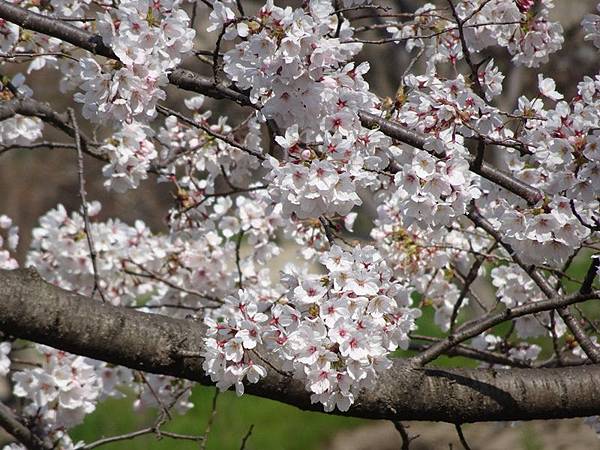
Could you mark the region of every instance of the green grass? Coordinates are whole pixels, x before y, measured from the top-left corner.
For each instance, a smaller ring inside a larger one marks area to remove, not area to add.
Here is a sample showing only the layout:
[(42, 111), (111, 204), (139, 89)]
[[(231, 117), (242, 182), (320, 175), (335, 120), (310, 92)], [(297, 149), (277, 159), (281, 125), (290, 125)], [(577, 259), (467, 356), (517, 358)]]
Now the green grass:
[[(314, 412), (308, 412), (277, 402), (246, 395), (237, 398), (231, 391), (219, 395), (216, 415), (208, 438), (207, 449), (213, 450), (238, 449), (244, 436), (252, 425), (255, 425), (246, 445), (246, 450), (306, 450), (327, 448), (327, 442), (336, 432), (346, 428), (353, 428), (368, 422), (364, 420), (343, 417)], [(142, 414), (134, 413), (131, 409), (131, 399), (110, 400), (101, 403), (93, 414), (87, 417), (85, 423), (76, 428), (70, 433), (74, 440), (84, 440), (88, 443), (103, 437), (127, 433), (152, 424), (156, 415), (156, 411), (148, 411)], [(210, 413), (215, 389), (199, 386), (193, 390), (192, 400), (195, 406), (188, 414), (174, 417), (163, 429), (183, 434), (203, 435)], [(171, 449), (186, 450), (199, 448), (198, 443), (167, 438), (157, 440), (152, 434), (98, 447), (107, 450), (122, 450)]]

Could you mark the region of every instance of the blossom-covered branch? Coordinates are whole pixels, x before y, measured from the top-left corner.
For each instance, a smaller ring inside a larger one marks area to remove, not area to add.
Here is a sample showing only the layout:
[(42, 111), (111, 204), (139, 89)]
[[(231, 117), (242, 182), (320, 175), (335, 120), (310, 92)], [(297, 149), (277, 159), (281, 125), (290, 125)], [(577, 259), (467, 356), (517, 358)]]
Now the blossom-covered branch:
[[(140, 370), (190, 379), (208, 385), (211, 380), (202, 372), (202, 359), (195, 356), (202, 345), (204, 330), (196, 324), (159, 315), (149, 314), (98, 303), (46, 283), (32, 270), (0, 271), (0, 331), (16, 337), (45, 343), (66, 351), (89, 356)], [(600, 366), (591, 365), (572, 368), (491, 370), (485, 369), (413, 369), (398, 360), (378, 383), (377, 388), (360, 396), (355, 405), (346, 413), (335, 413), (368, 418), (400, 420), (436, 420), (457, 423), (484, 421), (561, 418), (592, 415), (600, 412)], [(247, 393), (277, 400), (308, 410), (320, 409), (311, 402), (302, 384), (274, 371), (257, 384), (247, 384)], [(562, 303), (572, 302), (576, 299), (564, 299)]]
[[(47, 133), (54, 127), (76, 139), (65, 147), (77, 149), (81, 210), (71, 212), (59, 204), (41, 216), (24, 259), (16, 257), (20, 230), (10, 217), (0, 214), (0, 269), (34, 268), (41, 277), (22, 271), (0, 272), (0, 330), (34, 342), (27, 345), (42, 356), (34, 365), (16, 365), (10, 336), (0, 343), (0, 375), (12, 379), (12, 396), (23, 399), (18, 414), (37, 435), (69, 450), (82, 446), (67, 435), (102, 399), (134, 391), (134, 408), (158, 407), (162, 418), (190, 409), (191, 380), (285, 401), (296, 406), (373, 418), (463, 421), (529, 419), (598, 414), (597, 386), (587, 379), (598, 371), (600, 329), (578, 304), (598, 299), (598, 249), (600, 231), (600, 78), (583, 77), (565, 101), (562, 83), (541, 72), (523, 93), (517, 84), (503, 97), (504, 72), (513, 65), (537, 68), (550, 59), (564, 43), (563, 29), (552, 13), (553, 1), (459, 0), (423, 4), (409, 12), (383, 11), (363, 0), (309, 0), (296, 7), (280, 7), (270, 0), (255, 7), (231, 0), (207, 0), (193, 5), (183, 0), (121, 0), (117, 3), (52, 0), (40, 2), (0, 2), (0, 153), (17, 148), (61, 147)], [(116, 218), (99, 219), (101, 206), (85, 188), (83, 152), (102, 159), (104, 188), (121, 194), (158, 181), (173, 197), (163, 208), (164, 225), (158, 233), (139, 219), (130, 224)], [(408, 63), (387, 73), (398, 84), (388, 97), (374, 94), (368, 44), (385, 43), (394, 56)], [(45, 97), (33, 72), (52, 72), (69, 114), (33, 99)], [(448, 371), (421, 367), (443, 354), (478, 360), (480, 369)], [(583, 39), (600, 48), (600, 15), (588, 14), (582, 19)], [(210, 78), (182, 68), (194, 57), (213, 71)], [(443, 337), (435, 338), (415, 334), (429, 316)], [(205, 97), (240, 104), (225, 115)], [(204, 31), (213, 48), (195, 49), (196, 37)], [(362, 7), (376, 12), (378, 24), (363, 22)], [(383, 33), (382, 40), (356, 39), (358, 33)], [(572, 274), (584, 262), (588, 273)], [(104, 304), (92, 301), (99, 290)], [(571, 294), (571, 281), (581, 289)], [(93, 126), (93, 140), (84, 135)]]

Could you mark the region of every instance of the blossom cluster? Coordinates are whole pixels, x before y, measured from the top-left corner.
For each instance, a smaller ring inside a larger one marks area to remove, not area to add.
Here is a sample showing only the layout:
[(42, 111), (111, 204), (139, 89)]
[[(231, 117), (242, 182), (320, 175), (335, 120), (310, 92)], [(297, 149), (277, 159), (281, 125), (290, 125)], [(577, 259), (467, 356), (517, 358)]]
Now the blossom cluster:
[[(155, 235), (142, 221), (137, 221), (133, 227), (117, 220), (109, 220), (105, 222), (92, 222), (90, 230), (94, 238), (99, 285), (106, 298), (116, 305), (136, 306), (141, 301), (143, 306), (147, 301), (155, 309), (163, 303), (185, 308), (185, 302), (192, 302), (191, 308), (202, 304), (202, 298), (222, 295), (234, 281), (226, 282), (227, 278), (232, 279), (227, 268), (227, 250), (220, 247), (224, 240), (214, 231), (204, 230), (183, 231), (179, 234), (174, 232), (171, 236)], [(40, 226), (33, 231), (32, 248), (28, 255), (27, 264), (34, 267), (47, 280), (65, 289), (77, 291), (85, 295), (92, 294), (94, 283), (94, 272), (87, 240), (83, 215), (76, 213), (68, 214), (63, 205), (56, 208), (40, 218)], [(100, 211), (100, 204), (94, 201), (88, 210), (92, 217)], [(67, 271), (61, 268), (70, 267)], [(168, 285), (176, 285), (178, 289)]]
[[(99, 34), (118, 59), (80, 56), (72, 45), (22, 29), (0, 19), (0, 52), (37, 52), (28, 71), (49, 67), (61, 69), (60, 92), (74, 91), (84, 117), (112, 131), (96, 148), (104, 160), (105, 188), (121, 193), (138, 188), (151, 172), (172, 191), (174, 199), (161, 232), (154, 232), (140, 220), (131, 225), (116, 219), (99, 221), (100, 203), (86, 204), (89, 227), (81, 211), (69, 213), (61, 204), (40, 217), (26, 261), (51, 284), (98, 299), (98, 292), (112, 304), (204, 323), (208, 331), (202, 346), (203, 368), (221, 390), (234, 387), (239, 394), (271, 373), (302, 382), (314, 403), (345, 411), (391, 367), (396, 351), (406, 349), (422, 311), (430, 311), (442, 332), (454, 332), (465, 314), (481, 316), (547, 299), (522, 264), (537, 264), (548, 282), (559, 287), (564, 265), (582, 248), (599, 242), (600, 214), (600, 75), (583, 78), (573, 99), (565, 99), (563, 87), (548, 74), (538, 74), (536, 97), (520, 96), (507, 112), (497, 106), (505, 78), (500, 58), (482, 60), (483, 50), (496, 45), (506, 48), (515, 63), (535, 68), (562, 46), (562, 27), (550, 19), (552, 0), (462, 0), (445, 9), (426, 3), (405, 21), (384, 23), (394, 40), (405, 41), (409, 51), (417, 47), (427, 59), (422, 74), (404, 74), (394, 101), (379, 99), (366, 81), (370, 66), (356, 58), (363, 47), (351, 16), (335, 10), (369, 4), (363, 0), (308, 0), (299, 8), (276, 6), (272, 0), (246, 15), (234, 0), (209, 0), (208, 29), (215, 39), (213, 87), (248, 96), (253, 111), (244, 119), (213, 115), (200, 95), (183, 100), (189, 118), (177, 112), (156, 123), (157, 103), (165, 98), (169, 74), (192, 49), (195, 32), (182, 0), (123, 0), (114, 5), (74, 0), (21, 3), (34, 12), (73, 18), (96, 12), (94, 21), (70, 21), (76, 26)], [(77, 447), (65, 433), (108, 396), (118, 396), (120, 387), (133, 387), (136, 409), (169, 405), (184, 413), (190, 408), (191, 383), (159, 375), (145, 374), (40, 346), (40, 363), (24, 369), (10, 361), (15, 349), (10, 342), (0, 342), (0, 375), (12, 378), (15, 396), (23, 398), (23, 415), (37, 432), (67, 449)], [(507, 362), (538, 363), (542, 350), (529, 339), (552, 336), (557, 351), (581, 359), (587, 358), (560, 318), (544, 312), (515, 319), (508, 335), (501, 337), (490, 331), (461, 344), (484, 354), (501, 353)], [(31, 144), (42, 139), (42, 120), (18, 115), (0, 123), (0, 149)], [(417, 149), (361, 124), (365, 111), (425, 137)], [(0, 269), (17, 269), (18, 229), (7, 216), (0, 216)], [(1, 100), (32, 96), (22, 74), (1, 85)], [(600, 48), (600, 16), (591, 13), (583, 19), (584, 38)], [(483, 159), (513, 184), (536, 194), (531, 196), (481, 176)], [(295, 264), (282, 265), (278, 259), (292, 248), (302, 256)], [(475, 226), (472, 213), (480, 215), (502, 240)], [(348, 237), (357, 221), (359, 242)]]
[[(347, 20), (337, 24), (331, 2), (312, 0), (306, 9), (279, 8), (269, 2), (251, 19), (234, 20), (232, 10), (226, 13), (224, 22), (215, 7), (212, 29), (224, 29), (232, 32), (224, 34), (226, 38), (242, 37), (242, 41), (224, 55), (224, 72), (241, 89), (248, 89), (251, 101), (261, 106), (261, 114), (265, 119), (273, 121), (282, 132), (275, 140), (284, 154), (279, 158), (270, 157), (262, 164), (269, 171), (265, 178), (269, 183), (269, 191), (275, 202), (281, 203), (284, 213), (304, 218), (326, 215), (345, 215), (362, 202), (356, 191), (358, 186), (367, 186), (377, 182), (370, 170), (383, 169), (388, 163), (386, 149), (392, 142), (380, 132), (367, 130), (361, 126), (357, 110), (373, 110), (378, 103), (376, 97), (368, 92), (368, 86), (363, 77), (370, 67), (365, 63), (357, 65), (349, 61), (361, 48), (360, 44), (343, 42), (353, 36)], [(339, 33), (331, 36), (336, 29)]]
[(391, 366), (390, 353), (399, 348), (408, 348), (408, 332), (415, 329), (415, 319), (420, 316), (420, 310), (411, 307), (410, 288), (392, 280), (392, 272), (373, 246), (355, 247), (351, 253), (335, 245), (320, 258), (327, 271), (325, 276), (285, 272), (282, 281), (288, 292), (273, 301), (257, 297), (252, 291), (244, 290), (234, 297), (228, 297), (224, 306), (205, 319), (208, 328), (203, 367), (222, 390), (234, 385), (239, 393), (243, 393), (243, 380), (254, 383), (266, 375), (262, 354), (268, 355), (283, 371), (292, 373), (304, 382), (313, 402), (321, 402), (328, 411), (337, 408), (344, 411), (351, 407), (357, 393), (363, 388), (373, 386), (379, 373)]
[[(245, 189), (252, 180), (253, 171), (259, 167), (259, 160), (251, 152), (258, 156), (262, 153), (260, 124), (254, 115), (245, 122), (243, 139), (238, 144), (248, 152), (231, 145), (214, 136), (235, 136), (235, 131), (224, 116), (218, 117), (216, 123), (210, 123), (211, 111), (203, 111), (204, 96), (196, 96), (184, 100), (185, 107), (193, 112), (192, 119), (210, 132), (183, 122), (175, 116), (168, 116), (156, 136), (161, 145), (159, 159), (162, 177), (171, 182), (176, 174), (179, 188), (187, 191), (186, 201), (189, 205), (199, 203), (202, 199), (194, 195), (213, 194), (215, 181), (224, 174), (229, 179), (235, 180), (236, 187)], [(177, 173), (178, 169), (184, 171), (185, 175)]]
[(126, 124), (117, 132), (101, 147), (101, 151), (108, 157), (110, 162), (103, 169), (103, 173), (106, 178), (105, 185), (109, 189), (122, 193), (129, 189), (134, 189), (138, 187), (140, 182), (147, 178), (152, 161), (156, 159), (158, 154), (153, 143), (149, 138), (152, 134), (152, 130), (142, 125), (138, 122)]
[(93, 58), (81, 58), (80, 65), (81, 93), (74, 96), (75, 100), (83, 104), (82, 112), (85, 117), (96, 122), (114, 120), (119, 122), (136, 120), (144, 122), (155, 117), (155, 108), (157, 101), (166, 99), (162, 87), (168, 83), (167, 72), (179, 64), (183, 55), (191, 50), (195, 31), (189, 27), (189, 18), (184, 10), (180, 8), (177, 1), (169, 0), (154, 1), (142, 0), (126, 0), (119, 3), (119, 8), (109, 8), (105, 11), (97, 14), (96, 25), (104, 43), (110, 46), (119, 59), (117, 63), (111, 62), (101, 65)]
[(464, 31), (463, 36), (470, 52), (475, 53), (496, 45), (506, 48), (511, 55), (513, 63), (535, 68), (548, 61), (549, 55), (560, 49), (564, 40), (562, 26), (558, 22), (550, 20), (550, 12), (554, 6), (553, 0), (541, 0), (540, 2), (496, 0), (468, 0), (459, 2), (455, 10), (456, 18), (446, 9), (440, 9), (431, 3), (427, 3), (415, 11), (413, 20), (405, 22), (400, 25), (391, 23), (387, 29), (391, 34), (393, 39), (406, 42), (407, 49), (424, 48), (430, 58), (429, 63), (448, 62), (454, 64), (465, 56), (456, 20), (460, 20)]
[(60, 441), (61, 448), (69, 449), (74, 447), (68, 435), (64, 434), (64, 430), (80, 423), (86, 415), (94, 411), (98, 401), (103, 396), (114, 394), (113, 390), (118, 384), (104, 386), (103, 381), (96, 368), (101, 366), (107, 370), (106, 363), (101, 363), (43, 346), (37, 346), (41, 356), (39, 367), (27, 368), (18, 371), (13, 374), (14, 387), (13, 392), (15, 396), (26, 399), (23, 414), (39, 436), (50, 436), (53, 441)]
[(600, 122), (597, 112), (600, 82), (587, 76), (578, 86), (579, 95), (570, 103), (560, 100), (563, 96), (555, 90), (553, 80), (540, 77), (540, 93), (554, 101), (558, 101), (553, 109), (545, 109), (542, 101), (520, 97), (516, 114), (522, 116), (524, 126), (516, 139), (527, 151), (509, 150), (501, 155), (505, 168), (517, 178), (538, 189), (544, 194), (538, 204), (528, 205), (522, 200), (511, 197), (493, 187), (481, 198), (480, 207), (512, 246), (520, 253), (527, 262), (544, 263), (559, 266), (572, 254), (572, 250), (590, 236), (600, 220), (598, 197), (600, 190), (600, 153), (598, 149), (600, 137), (596, 130)]
[[(0, 122), (0, 147), (16, 146), (29, 144), (38, 140), (42, 137), (43, 123), (39, 118), (25, 116), (17, 114), (12, 117)], [(30, 87), (25, 84), (25, 75), (18, 73), (13, 76), (8, 81), (0, 80), (0, 97), (7, 100), (18, 96), (26, 98), (31, 96), (33, 92)], [(2, 21), (0, 19), (0, 26)]]

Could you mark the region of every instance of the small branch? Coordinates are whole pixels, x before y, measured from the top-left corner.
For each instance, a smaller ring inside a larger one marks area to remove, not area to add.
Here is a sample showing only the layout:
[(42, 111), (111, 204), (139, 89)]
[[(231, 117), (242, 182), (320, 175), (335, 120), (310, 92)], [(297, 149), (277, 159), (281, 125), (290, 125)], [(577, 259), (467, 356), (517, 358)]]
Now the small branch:
[(50, 450), (54, 447), (50, 444), (45, 442), (39, 437), (32, 432), (29, 428), (24, 425), (22, 421), (8, 406), (1, 402), (0, 403), (0, 426), (29, 449), (34, 450)]
[(485, 154), (486, 146), (485, 140), (480, 138), (478, 143), (477, 152), (475, 158), (473, 162), (473, 170), (481, 170), (484, 159)]
[(419, 435), (414, 436), (410, 437), (406, 429), (400, 421), (392, 421), (396, 429), (399, 433), (401, 437), (402, 441), (402, 445), (401, 450), (409, 450), (410, 448), (410, 444), (411, 442), (419, 437)]
[(172, 115), (176, 117), (183, 122), (195, 128), (200, 129), (209, 135), (224, 142), (229, 145), (236, 148), (257, 158), (262, 161), (266, 158), (261, 154), (254, 151), (221, 134), (214, 132), (208, 127), (183, 115), (178, 112), (166, 107), (157, 104), (157, 110), (165, 116)]
[(459, 439), (464, 449), (465, 450), (471, 450), (471, 449), (467, 442), (463, 433), (461, 425), (457, 423), (455, 426)]
[(6, 59), (27, 58), (31, 58), (51, 56), (69, 59), (78, 63), (79, 63), (79, 59), (65, 53), (59, 52), (36, 53), (30, 52), (17, 52), (15, 53), (0, 53), (0, 59)]
[(23, 28), (28, 29), (52, 36), (54, 36), (75, 46), (112, 59), (117, 59), (113, 51), (104, 44), (100, 35), (95, 35), (77, 27), (69, 23), (58, 20), (54, 17), (42, 15), (34, 12), (14, 5), (6, 1), (0, 1), (0, 17), (8, 21), (16, 24)]
[(242, 439), (241, 443), (240, 450), (245, 450), (247, 442), (252, 433), (254, 426), (254, 424), (251, 424), (247, 432), (243, 438)]
[[(61, 114), (56, 112), (51, 106), (46, 103), (40, 102), (30, 98), (19, 98), (0, 103), (0, 121), (13, 117), (17, 114), (30, 117), (37, 117), (46, 123), (62, 131), (70, 137), (75, 138), (75, 130), (72, 125), (68, 114)], [(96, 146), (99, 144), (93, 143), (88, 144), (89, 140), (79, 129), (79, 140), (82, 151), (91, 156), (104, 162), (108, 162), (108, 158), (99, 152), (90, 150), (89, 146)], [(4, 2), (0, 2), (0, 13), (2, 7)]]
[(200, 450), (205, 450), (206, 448), (212, 425), (216, 416), (217, 408), (217, 402), (220, 392), (218, 388), (215, 388), (215, 393), (212, 400), (211, 412), (209, 417), (207, 423), (204, 433), (205, 438), (200, 446)]
[(154, 427), (147, 427), (130, 433), (104, 438), (91, 443), (83, 447), (84, 450), (89, 450), (106, 444), (133, 439), (140, 436), (155, 433), (175, 439), (195, 441), (203, 441), (205, 436), (184, 435), (162, 430), (158, 430)]
[(331, 247), (335, 244), (335, 238), (331, 230), (329, 223), (328, 223), (326, 218), (321, 216), (319, 219), (320, 222), (323, 227), (325, 234), (326, 237)]
[(457, 24), (458, 31), (462, 49), (465, 61), (469, 67), (475, 84), (475, 91), (480, 98), (485, 99), (485, 95), (483, 87), (482, 87), (478, 76), (477, 69), (475, 65), (472, 61), (470, 52), (464, 36), (464, 28), (463, 30), (464, 21), (461, 20), (457, 12), (454, 4), (452, 0), (447, 0), (451, 10), (453, 16)]
[(221, 31), (218, 36), (212, 56), (212, 60), (213, 80), (216, 86), (220, 83), (219, 76), (219, 63), (218, 65), (220, 50), (221, 42), (226, 31), (230, 24), (231, 23), (227, 22), (222, 25)]
[(595, 226), (593, 225), (588, 224), (579, 213), (576, 208), (574, 199), (570, 199), (570, 204), (573, 215), (577, 218), (581, 225), (582, 225), (587, 228), (592, 232), (600, 231), (600, 225), (597, 221)]
[[(533, 205), (537, 204), (544, 196), (541, 191), (503, 172), (499, 169), (483, 162), (479, 168), (474, 164), (474, 160), (472, 158), (470, 162), (470, 170), (496, 184), (524, 199), (528, 204)], [(428, 152), (438, 158), (444, 157), (425, 148), (426, 138), (423, 134), (406, 129), (401, 125), (392, 121), (384, 119), (373, 114), (363, 111), (359, 111), (359, 115), (362, 125), (368, 128), (377, 128), (386, 135), (396, 140)]]
[(77, 150), (78, 162), (79, 193), (82, 204), (82, 211), (84, 222), (84, 227), (89, 250), (93, 273), (94, 286), (90, 297), (94, 298), (95, 292), (98, 291), (102, 301), (105, 302), (107, 301), (101, 288), (97, 265), (97, 254), (94, 243), (89, 216), (88, 205), (86, 198), (84, 170), (83, 155), (79, 127), (76, 119), (74, 110), (69, 107), (68, 112), (75, 136), (74, 137)]
[(127, 440), (133, 439), (137, 437), (149, 434), (154, 432), (153, 427), (149, 427), (125, 434), (112, 436), (98, 440), (84, 446), (84, 450), (90, 450), (106, 444)]
[(131, 260), (127, 261), (129, 262), (137, 267), (145, 273), (136, 272), (126, 269), (122, 270), (129, 275), (152, 279), (162, 283), (171, 288), (189, 295), (193, 295), (203, 299), (209, 300), (219, 304), (223, 304), (222, 300), (216, 297), (203, 294), (199, 291), (183, 288), (172, 282), (167, 279), (163, 278), (159, 275), (154, 273), (147, 269), (142, 265)]
[[(471, 286), (476, 279), (478, 275), (479, 270), (485, 261), (485, 258), (479, 257), (475, 262), (469, 271), (467, 275), (464, 280), (463, 286), (461, 290), (458, 298), (455, 304), (451, 315), (450, 324), (450, 332), (452, 333), (454, 330), (459, 310), (466, 296), (469, 291)], [(487, 253), (491, 253), (497, 245), (497, 241), (495, 241), (493, 245), (487, 250)]]
[(138, 374), (144, 383), (148, 388), (150, 392), (156, 401), (163, 415), (164, 414), (169, 420), (173, 420), (171, 414), (168, 408), (164, 404), (142, 371), (137, 371)]
[[(474, 348), (459, 344), (445, 351), (443, 354), (450, 357), (454, 357), (458, 356), (488, 363), (494, 365), (500, 365), (512, 367), (527, 368), (532, 366), (527, 362), (511, 358), (500, 353), (476, 349)], [(436, 343), (442, 341), (442, 338), (436, 338), (425, 336), (411, 335), (411, 339), (416, 340), (421, 340), (432, 343)], [(410, 341), (408, 349), (421, 352), (426, 350), (428, 348), (423, 344), (418, 344)]]
[[(512, 248), (512, 247), (503, 241), (501, 236), (486, 219), (476, 212), (472, 212), (467, 215), (477, 226), (483, 229), (506, 249), (515, 263), (521, 267), (530, 277), (549, 300), (557, 294), (555, 290), (544, 276), (537, 271), (534, 266), (527, 265)], [(583, 329), (581, 325), (573, 316), (566, 305), (561, 304), (552, 309), (556, 309), (563, 320), (589, 359), (596, 363), (600, 362), (600, 349), (594, 345)]]
[(77, 146), (73, 143), (67, 143), (44, 141), (31, 144), (13, 144), (5, 146), (0, 146), (0, 155), (8, 152), (12, 150), (25, 150), (48, 149), (52, 150), (55, 149), (69, 149), (76, 150)]
[(245, 16), (245, 14), (244, 9), (242, 4), (242, 0), (236, 0), (236, 5), (241, 16)]
[(427, 350), (413, 358), (413, 363), (417, 366), (421, 366), (435, 359), (449, 349), (460, 343), (476, 336), (501, 323), (520, 317), (541, 312), (548, 311), (584, 301), (600, 298), (600, 290), (586, 295), (578, 294), (567, 296), (557, 296), (544, 300), (536, 302), (528, 303), (512, 308), (508, 308), (497, 314), (489, 315), (463, 325), (461, 330), (449, 335), (447, 338), (431, 346)]
[(584, 280), (580, 288), (579, 292), (583, 294), (589, 293), (592, 290), (594, 281), (598, 275), (598, 271), (600, 267), (600, 257), (593, 258)]
[(240, 255), (241, 245), (245, 230), (241, 229), (237, 237), (235, 251), (235, 262), (237, 270), (238, 276), (238, 288), (243, 290), (243, 277), (241, 267), (241, 260)]

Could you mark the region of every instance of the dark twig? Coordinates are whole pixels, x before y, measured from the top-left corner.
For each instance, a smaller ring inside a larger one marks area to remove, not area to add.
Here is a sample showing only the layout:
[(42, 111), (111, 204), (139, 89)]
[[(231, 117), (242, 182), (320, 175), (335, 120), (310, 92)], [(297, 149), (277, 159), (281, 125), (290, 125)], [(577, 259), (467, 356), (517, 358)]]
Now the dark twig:
[(236, 241), (235, 254), (235, 261), (238, 274), (238, 288), (243, 290), (243, 277), (241, 267), (241, 262), (240, 253), (242, 241), (244, 235), (244, 231), (242, 228), (238, 234)]
[[(479, 270), (485, 261), (485, 258), (479, 257), (472, 266), (464, 280), (463, 285), (458, 298), (455, 304), (451, 315), (450, 324), (450, 332), (453, 332), (455, 327), (457, 316), (458, 318), (458, 313), (466, 296), (469, 291), (471, 286), (476, 279), (478, 275)], [(487, 251), (487, 253), (491, 253), (497, 245), (496, 240), (491, 247)]]
[[(532, 366), (525, 361), (515, 359), (500, 353), (477, 349), (461, 344), (455, 346), (446, 350), (443, 354), (450, 357), (458, 356), (473, 359), (473, 360), (485, 362), (492, 365), (500, 365), (512, 367), (527, 368)], [(410, 350), (421, 352), (427, 349), (427, 345), (414, 342), (414, 340), (419, 340), (431, 343), (437, 343), (444, 339), (411, 334), (411, 341), (408, 346)]]
[(202, 130), (210, 136), (222, 141), (229, 145), (253, 156), (261, 160), (261, 161), (265, 159), (263, 155), (252, 150), (225, 136), (213, 131), (208, 127), (183, 115), (180, 113), (164, 106), (158, 105), (157, 110), (162, 114), (167, 116), (172, 115), (176, 117), (183, 122), (191, 126)]
[(223, 300), (216, 297), (204, 294), (198, 291), (184, 288), (178, 285), (147, 269), (142, 265), (135, 262), (131, 260), (127, 261), (132, 263), (143, 271), (143, 273), (137, 272), (127, 269), (123, 269), (124, 272), (130, 275), (135, 276), (152, 279), (162, 283), (171, 288), (189, 295), (193, 295), (206, 300), (212, 301), (219, 304), (223, 304)]
[(508, 308), (501, 312), (496, 314), (486, 316), (467, 323), (462, 326), (462, 329), (450, 335), (445, 339), (431, 346), (424, 352), (413, 358), (414, 365), (421, 366), (433, 360), (446, 351), (456, 345), (480, 334), (498, 324), (523, 316), (551, 310), (588, 300), (600, 298), (600, 291), (584, 295), (578, 294), (567, 296), (557, 296), (541, 301), (528, 303), (512, 308)]
[(81, 207), (84, 221), (84, 228), (88, 245), (93, 272), (94, 285), (92, 290), (91, 297), (94, 297), (96, 291), (98, 292), (102, 301), (106, 303), (106, 299), (100, 285), (100, 279), (97, 264), (97, 254), (93, 238), (89, 215), (88, 205), (86, 197), (83, 155), (81, 144), (80, 133), (74, 110), (70, 107), (68, 111), (71, 123), (74, 130), (74, 137), (77, 150), (78, 160), (79, 193), (82, 203)]
[(236, 0), (236, 5), (241, 16), (245, 16), (245, 14), (244, 9), (242, 4), (242, 0)]
[(254, 424), (251, 424), (247, 432), (242, 439), (241, 443), (240, 450), (245, 450), (246, 444), (248, 440), (252, 433), (254, 426)]
[(164, 404), (142, 371), (138, 371), (137, 373), (148, 388), (150, 392), (156, 401), (162, 412), (169, 420), (173, 420), (171, 414), (168, 408)]
[(174, 439), (196, 441), (204, 441), (204, 436), (185, 435), (162, 430), (158, 430), (154, 427), (147, 427), (130, 433), (104, 438), (91, 443), (83, 447), (84, 450), (89, 450), (106, 444), (128, 440), (141, 436), (154, 433)]
[(334, 245), (335, 243), (335, 238), (331, 230), (330, 225), (325, 217), (319, 217), (319, 220), (324, 229), (325, 235), (330, 245)]
[[(484, 230), (498, 242), (509, 254), (515, 263), (524, 270), (548, 299), (551, 299), (557, 295), (555, 290), (544, 276), (533, 266), (527, 265), (515, 251), (502, 238), (499, 232), (495, 230), (491, 224), (477, 212), (473, 211), (467, 215), (476, 225)], [(581, 325), (571, 313), (567, 305), (558, 305), (550, 310), (555, 308), (589, 359), (594, 362), (600, 362), (600, 349), (594, 345)]]
[[(17, 114), (30, 117), (37, 117), (46, 123), (62, 131), (70, 137), (75, 138), (75, 131), (72, 125), (68, 114), (62, 114), (55, 111), (51, 106), (46, 103), (40, 102), (30, 98), (23, 97), (0, 103), (0, 121), (13, 117)], [(90, 143), (86, 136), (79, 129), (79, 143), (83, 152), (93, 157), (102, 161), (107, 162), (108, 158), (99, 152), (90, 150), (89, 146), (99, 146), (95, 143)], [(4, 2), (0, 2), (0, 13), (2, 9)]]
[(455, 426), (459, 439), (464, 449), (465, 450), (471, 450), (471, 448), (468, 444), (463, 433), (461, 425), (457, 423)]
[(447, 0), (451, 10), (453, 16), (456, 21), (463, 54), (465, 61), (471, 70), (473, 81), (475, 84), (475, 91), (480, 98), (485, 99), (485, 95), (484, 90), (480, 82), (477, 69), (471, 58), (471, 54), (465, 39), (463, 27), (464, 23), (460, 18), (457, 12), (452, 0)]
[(600, 256), (592, 258), (592, 261), (589, 267), (582, 285), (581, 286), (579, 292), (583, 294), (587, 294), (587, 293), (591, 292), (593, 285), (594, 281), (598, 275), (598, 271), (600, 267)]

